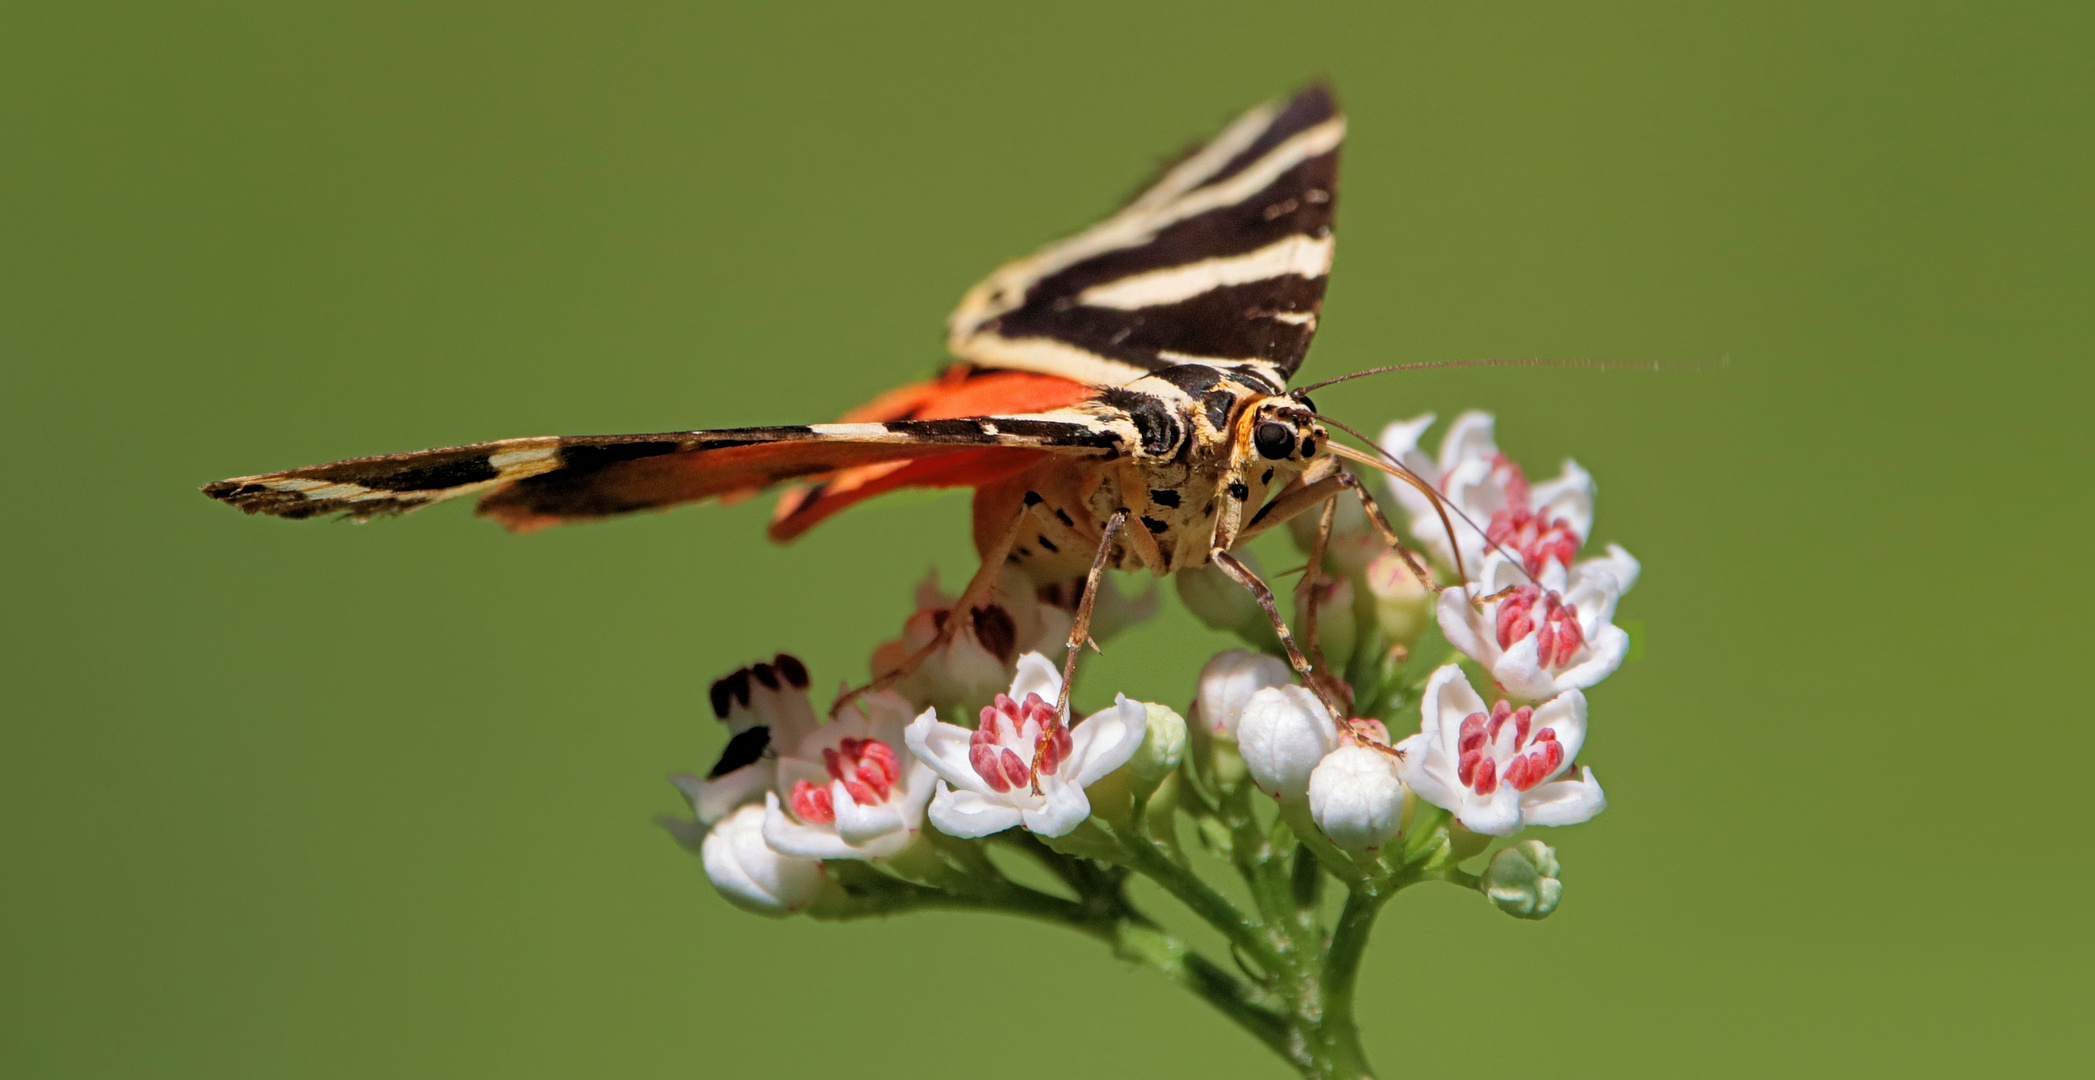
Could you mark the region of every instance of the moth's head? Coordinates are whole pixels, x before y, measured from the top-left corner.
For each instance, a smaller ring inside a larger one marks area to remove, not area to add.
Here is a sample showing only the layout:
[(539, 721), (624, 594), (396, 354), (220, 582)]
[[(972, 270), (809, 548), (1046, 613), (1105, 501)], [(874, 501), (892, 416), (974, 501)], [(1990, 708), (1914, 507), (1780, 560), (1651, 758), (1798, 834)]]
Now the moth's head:
[(1247, 459), (1272, 463), (1283, 462), (1305, 465), (1323, 452), (1328, 440), (1326, 429), (1317, 420), (1307, 402), (1290, 396), (1264, 398), (1240, 417), (1236, 442)]

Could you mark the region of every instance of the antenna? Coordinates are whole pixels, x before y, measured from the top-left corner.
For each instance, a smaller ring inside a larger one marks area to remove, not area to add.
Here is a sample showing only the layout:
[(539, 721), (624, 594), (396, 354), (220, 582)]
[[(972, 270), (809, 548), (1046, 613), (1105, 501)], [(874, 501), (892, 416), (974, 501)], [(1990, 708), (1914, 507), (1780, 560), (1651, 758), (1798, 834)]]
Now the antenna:
[(1728, 367), (1730, 356), (1726, 354), (1713, 361), (1671, 361), (1651, 359), (1605, 358), (1480, 358), (1419, 362), (1381, 366), (1336, 377), (1292, 390), (1290, 394), (1298, 399), (1317, 389), (1368, 376), (1407, 371), (1484, 367), (1545, 367), (1602, 370), (1634, 370), (1655, 372), (1674, 370), (1700, 371)]
[(1451, 511), (1482, 537), (1489, 548), (1505, 557), (1532, 583), (1536, 580), (1526, 569), (1524, 562), (1491, 538), (1488, 532), (1460, 509), (1447, 501), (1444, 495), (1374, 441), (1345, 423), (1312, 411), (1317, 420), (1343, 431), (1371, 447), (1380, 458), (1334, 442), (1327, 445), (1327, 449), (1338, 456), (1369, 466), (1405, 482), (1427, 496), (1433, 505), (1446, 531), (1458, 574), (1466, 585), (1468, 579), (1459, 544), (1448, 516)]

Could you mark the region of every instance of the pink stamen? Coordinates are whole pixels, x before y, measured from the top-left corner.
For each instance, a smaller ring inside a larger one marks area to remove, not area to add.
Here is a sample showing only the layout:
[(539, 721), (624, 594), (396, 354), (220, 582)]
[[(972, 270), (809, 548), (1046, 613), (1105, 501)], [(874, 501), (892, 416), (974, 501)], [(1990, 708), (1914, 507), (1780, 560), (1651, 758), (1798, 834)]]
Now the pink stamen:
[(816, 785), (806, 780), (800, 780), (795, 782), (790, 794), (790, 802), (795, 815), (803, 822), (813, 824), (828, 824), (835, 822), (835, 816), (832, 795), (827, 785)]

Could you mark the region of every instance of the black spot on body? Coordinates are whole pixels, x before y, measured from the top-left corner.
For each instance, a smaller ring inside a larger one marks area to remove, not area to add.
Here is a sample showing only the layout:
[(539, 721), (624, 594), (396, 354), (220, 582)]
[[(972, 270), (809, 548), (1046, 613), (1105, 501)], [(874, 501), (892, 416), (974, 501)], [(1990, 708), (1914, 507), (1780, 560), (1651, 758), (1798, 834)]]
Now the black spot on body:
[(1230, 412), (1235, 404), (1235, 396), (1226, 390), (1215, 390), (1204, 395), (1201, 400), (1211, 426), (1219, 432), (1227, 429)]
[(1305, 437), (1300, 444), (1300, 453), (1303, 458), (1313, 458), (1317, 451), (1317, 445), (1315, 439), (1310, 437)]
[(1149, 494), (1153, 504), (1175, 509), (1181, 505), (1180, 492), (1170, 489), (1152, 489)]
[(1215, 512), (1217, 504), (1215, 499), (1211, 498), (1202, 511), (1202, 517), (1207, 518), (1212, 517)]
[(1066, 526), (1074, 528), (1074, 522), (1070, 515), (1064, 510), (1058, 507), (1054, 510), (1055, 515), (1060, 522)]
[(1051, 553), (1059, 553), (1059, 547), (1050, 541), (1044, 534), (1037, 538), (1038, 545), (1043, 549)]
[(984, 437), (984, 431), (980, 420), (964, 418), (949, 419), (886, 422), (883, 426), (890, 432), (914, 435), (936, 439), (956, 439), (975, 441)]
[(1261, 477), (1261, 484), (1264, 485), (1270, 484), (1275, 474), (1275, 470), (1269, 467)]
[(1024, 500), (1025, 505), (1029, 507), (1041, 504), (1045, 500), (1036, 492), (1028, 490), (1025, 495)]
[(758, 761), (764, 754), (770, 743), (769, 728), (763, 725), (757, 725), (734, 735), (725, 747), (721, 756), (708, 774), (707, 779), (717, 779)]
[(1167, 456), (1179, 445), (1183, 437), (1178, 420), (1162, 401), (1148, 394), (1121, 387), (1108, 387), (1101, 392), (1098, 399), (1104, 404), (1127, 414), (1136, 428), (1145, 452), (1158, 457)]
[(1169, 529), (1168, 523), (1143, 515), (1139, 520), (1152, 534), (1161, 534)]
[(1249, 490), (1247, 485), (1241, 481), (1232, 481), (1227, 488), (1227, 492), (1230, 498), (1241, 503), (1249, 497)]

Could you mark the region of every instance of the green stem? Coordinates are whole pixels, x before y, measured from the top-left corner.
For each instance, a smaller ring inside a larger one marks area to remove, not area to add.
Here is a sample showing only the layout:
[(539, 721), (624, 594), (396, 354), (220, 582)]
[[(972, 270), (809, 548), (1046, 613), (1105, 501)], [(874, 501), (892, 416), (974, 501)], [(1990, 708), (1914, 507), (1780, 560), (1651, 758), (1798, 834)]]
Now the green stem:
[(1128, 860), (1125, 865), (1153, 880), (1253, 959), (1270, 975), (1281, 976), (1289, 969), (1286, 960), (1274, 946), (1263, 925), (1245, 915), (1224, 896), (1186, 867), (1172, 860), (1153, 842), (1137, 837), (1115, 835)]
[(1365, 948), (1374, 920), (1393, 891), (1363, 885), (1352, 888), (1333, 932), (1323, 965), (1320, 1063), (1324, 1070), (1320, 1075), (1331, 1080), (1367, 1078), (1373, 1075), (1359, 1040), (1359, 1031), (1354, 1016), (1355, 990)]

